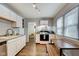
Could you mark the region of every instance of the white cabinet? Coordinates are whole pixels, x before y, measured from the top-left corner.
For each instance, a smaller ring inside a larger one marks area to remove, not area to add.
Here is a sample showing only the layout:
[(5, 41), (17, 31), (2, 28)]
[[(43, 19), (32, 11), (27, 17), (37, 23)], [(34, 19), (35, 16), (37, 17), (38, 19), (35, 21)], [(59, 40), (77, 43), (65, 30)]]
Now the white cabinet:
[(19, 52), (21, 47), (20, 48), (21, 44), (21, 39), (19, 38), (15, 39), (17, 40), (16, 43), (16, 54), (15, 55)]
[(21, 45), (23, 48), (26, 44), (26, 38), (25, 40), (26, 36), (22, 36), (24, 37), (21, 37), (21, 41), (22, 43)]
[(16, 49), (17, 49), (16, 45), (17, 43), (16, 39), (11, 40), (7, 41), (7, 55), (10, 56), (14, 56), (16, 53)]
[(36, 43), (40, 43), (40, 34), (36, 34)]
[(17, 16), (16, 25), (16, 27), (18, 27), (22, 28), (22, 17), (21, 16)]
[(2, 5), (0, 5), (0, 17), (2, 17), (12, 21), (15, 21), (15, 19), (11, 18), (14, 16), (11, 14), (15, 12), (13, 12), (9, 9), (6, 7)]
[(13, 56), (17, 54), (26, 44), (26, 37), (24, 36), (19, 37), (8, 41), (7, 42), (7, 55), (9, 56)]
[(12, 12), (14, 11), (9, 10), (9, 16), (10, 20), (16, 21), (16, 13)]
[(8, 17), (9, 13), (9, 10), (5, 7), (2, 5), (0, 5), (0, 16), (5, 17), (9, 18)]
[(20, 37), (19, 37), (17, 41), (17, 52), (19, 52), (26, 44), (26, 37), (24, 36)]
[(12, 21), (16, 21), (18, 15), (14, 12), (3, 5), (0, 4), (0, 17), (2, 17)]
[(11, 21), (15, 21), (16, 23), (16, 27), (21, 27), (22, 29), (22, 17), (17, 15), (16, 13), (4, 6), (0, 4), (0, 17), (6, 18), (7, 19)]

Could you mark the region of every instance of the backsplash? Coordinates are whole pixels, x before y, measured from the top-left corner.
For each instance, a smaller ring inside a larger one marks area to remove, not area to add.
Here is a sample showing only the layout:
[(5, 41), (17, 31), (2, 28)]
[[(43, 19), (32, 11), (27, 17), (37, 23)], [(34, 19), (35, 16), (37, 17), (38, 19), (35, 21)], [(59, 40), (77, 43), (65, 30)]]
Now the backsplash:
[(7, 29), (11, 28), (11, 22), (9, 21), (5, 21), (7, 20), (0, 19), (0, 35), (5, 35), (7, 30)]

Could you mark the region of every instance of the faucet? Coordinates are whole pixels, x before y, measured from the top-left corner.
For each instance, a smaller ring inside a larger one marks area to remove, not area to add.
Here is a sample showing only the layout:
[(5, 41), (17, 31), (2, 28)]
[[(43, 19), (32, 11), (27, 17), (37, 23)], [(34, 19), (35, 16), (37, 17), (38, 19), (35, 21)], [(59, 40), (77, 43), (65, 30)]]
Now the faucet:
[(9, 35), (13, 35), (14, 32), (13, 29), (7, 29), (6, 35), (9, 36)]

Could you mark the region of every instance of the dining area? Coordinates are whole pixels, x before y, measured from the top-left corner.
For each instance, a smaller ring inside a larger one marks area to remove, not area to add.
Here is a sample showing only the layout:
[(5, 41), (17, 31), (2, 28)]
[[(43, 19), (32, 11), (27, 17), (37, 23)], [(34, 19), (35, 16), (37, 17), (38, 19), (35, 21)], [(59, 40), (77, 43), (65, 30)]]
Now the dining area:
[[(73, 42), (73, 39), (70, 39), (66, 37), (63, 37), (63, 36), (58, 36), (56, 35), (55, 39), (52, 39), (54, 41), (54, 43), (48, 44), (46, 45), (47, 46), (47, 51), (49, 55), (53, 56), (52, 55), (55, 55), (55, 56), (79, 56), (79, 53), (78, 53), (79, 52), (79, 45), (77, 43)], [(54, 40), (55, 40), (55, 41)]]

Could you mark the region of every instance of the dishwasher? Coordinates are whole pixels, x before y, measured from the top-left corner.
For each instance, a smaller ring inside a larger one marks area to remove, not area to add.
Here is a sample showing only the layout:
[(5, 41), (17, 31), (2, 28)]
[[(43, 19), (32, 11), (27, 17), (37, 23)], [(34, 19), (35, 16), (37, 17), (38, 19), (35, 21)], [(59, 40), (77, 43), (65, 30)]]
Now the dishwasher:
[(6, 41), (2, 42), (0, 42), (0, 56), (7, 56), (7, 50), (6, 45)]

